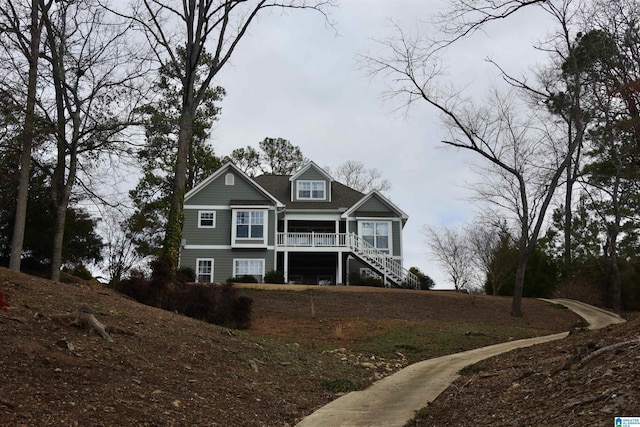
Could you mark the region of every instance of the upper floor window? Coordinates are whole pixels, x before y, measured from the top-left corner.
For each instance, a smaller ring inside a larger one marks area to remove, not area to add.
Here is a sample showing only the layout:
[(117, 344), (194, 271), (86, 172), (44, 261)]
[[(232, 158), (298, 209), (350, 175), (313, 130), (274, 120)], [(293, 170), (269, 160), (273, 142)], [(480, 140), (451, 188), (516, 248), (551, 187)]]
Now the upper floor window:
[(233, 186), (234, 184), (235, 178), (234, 174), (229, 172), (225, 176), (225, 185), (229, 186)]
[(322, 200), (326, 199), (326, 181), (301, 181), (303, 180), (297, 182), (297, 199), (307, 199)]
[(255, 239), (264, 239), (265, 211), (238, 210), (236, 213), (236, 238)]
[(216, 211), (199, 211), (199, 220), (198, 224), (199, 228), (215, 228), (216, 224)]
[(364, 221), (360, 223), (360, 237), (367, 242), (378, 249), (384, 251), (389, 251), (390, 247), (390, 226), (389, 222)]

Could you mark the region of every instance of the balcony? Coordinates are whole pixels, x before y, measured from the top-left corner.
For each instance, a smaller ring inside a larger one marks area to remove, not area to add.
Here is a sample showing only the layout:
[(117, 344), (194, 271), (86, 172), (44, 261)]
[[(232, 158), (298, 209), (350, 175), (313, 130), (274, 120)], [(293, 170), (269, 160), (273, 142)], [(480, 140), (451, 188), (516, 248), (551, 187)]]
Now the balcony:
[(348, 235), (344, 233), (277, 233), (277, 247), (298, 248), (345, 248), (349, 246), (348, 239)]

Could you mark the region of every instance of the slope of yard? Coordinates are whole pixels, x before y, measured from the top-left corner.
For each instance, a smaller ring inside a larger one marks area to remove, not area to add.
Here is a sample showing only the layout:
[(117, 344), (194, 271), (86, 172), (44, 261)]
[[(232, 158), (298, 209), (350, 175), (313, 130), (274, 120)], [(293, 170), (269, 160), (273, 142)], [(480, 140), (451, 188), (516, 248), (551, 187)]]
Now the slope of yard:
[[(9, 296), (9, 310), (0, 312), (0, 415), (3, 425), (229, 425), (276, 426), (291, 425), (335, 397), (337, 392), (365, 386), (375, 379), (389, 374), (415, 360), (510, 339), (571, 329), (580, 320), (567, 310), (538, 301), (525, 301), (525, 317), (516, 319), (509, 316), (510, 300), (452, 293), (331, 287), (299, 291), (241, 289), (254, 299), (253, 323), (249, 331), (233, 331), (136, 303), (96, 283), (60, 284), (0, 269), (0, 292)], [(89, 306), (101, 322), (108, 326), (114, 340), (111, 344), (93, 332), (50, 318), (54, 314), (71, 312), (81, 305)]]

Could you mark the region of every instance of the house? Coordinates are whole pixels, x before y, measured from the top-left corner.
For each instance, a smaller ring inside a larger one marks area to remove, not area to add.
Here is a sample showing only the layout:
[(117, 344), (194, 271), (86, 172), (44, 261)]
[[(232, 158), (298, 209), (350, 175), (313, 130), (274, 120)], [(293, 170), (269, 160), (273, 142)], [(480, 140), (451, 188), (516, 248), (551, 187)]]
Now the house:
[(277, 270), (284, 273), (285, 283), (324, 284), (349, 284), (350, 273), (378, 277), (388, 286), (417, 287), (417, 278), (402, 267), (402, 229), (408, 217), (402, 210), (377, 191), (364, 194), (336, 181), (314, 162), (307, 162), (293, 176), (267, 175), (251, 178), (232, 163), (227, 163), (185, 195), (185, 216), (179, 266), (194, 268), (197, 282), (220, 282), (232, 277), (253, 275), (261, 282), (268, 271)]

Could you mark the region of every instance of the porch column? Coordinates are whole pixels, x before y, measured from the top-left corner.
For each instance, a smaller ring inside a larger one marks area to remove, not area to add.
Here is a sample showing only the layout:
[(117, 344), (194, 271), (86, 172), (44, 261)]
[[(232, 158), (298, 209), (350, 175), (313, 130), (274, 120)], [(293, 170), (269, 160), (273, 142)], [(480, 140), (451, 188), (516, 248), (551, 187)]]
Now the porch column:
[(338, 263), (336, 277), (336, 285), (340, 283), (344, 284), (342, 277), (343, 273), (343, 254), (342, 252), (338, 252)]
[(283, 273), (285, 285), (289, 283), (288, 276), (288, 253), (286, 250), (283, 255), (283, 266), (284, 271)]

